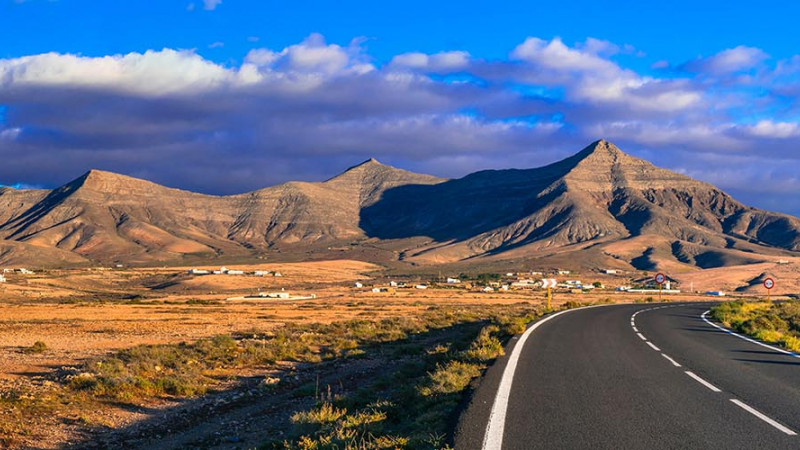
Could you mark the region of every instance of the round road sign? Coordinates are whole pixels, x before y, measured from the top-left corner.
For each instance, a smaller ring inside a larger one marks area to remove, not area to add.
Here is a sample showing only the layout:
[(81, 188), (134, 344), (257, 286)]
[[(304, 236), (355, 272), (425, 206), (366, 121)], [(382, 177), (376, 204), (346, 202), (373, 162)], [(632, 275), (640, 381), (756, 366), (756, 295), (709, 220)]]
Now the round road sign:
[(766, 278), (763, 283), (764, 287), (769, 290), (773, 288), (775, 284), (774, 280), (771, 278)]
[(655, 279), (656, 283), (661, 284), (665, 283), (666, 279), (666, 276), (662, 273), (658, 273), (655, 277)]

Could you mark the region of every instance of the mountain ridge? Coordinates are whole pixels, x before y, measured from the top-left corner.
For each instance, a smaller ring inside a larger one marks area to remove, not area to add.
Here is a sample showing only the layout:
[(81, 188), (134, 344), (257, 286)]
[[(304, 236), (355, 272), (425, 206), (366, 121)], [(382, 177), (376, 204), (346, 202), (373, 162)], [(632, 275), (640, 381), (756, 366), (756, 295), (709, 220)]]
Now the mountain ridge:
[(539, 168), (478, 171), (454, 180), (400, 170), (371, 158), (321, 182), (289, 182), (245, 193), (223, 196), (195, 193), (120, 174), (94, 169), (54, 190), (0, 189), (0, 262), (31, 260), (41, 265), (110, 262), (141, 264), (176, 262), (189, 258), (252, 258), (294, 254), (298, 257), (324, 258), (336, 249), (347, 248), (354, 256), (372, 261), (422, 265), (448, 263), (466, 264), (516, 259), (544, 259), (581, 251), (587, 264), (600, 265), (624, 264), (635, 269), (656, 268), (663, 264), (691, 268), (711, 267), (738, 262), (757, 262), (776, 255), (800, 252), (800, 219), (746, 206), (714, 186), (662, 168), (628, 154), (606, 140), (598, 140), (568, 158)]

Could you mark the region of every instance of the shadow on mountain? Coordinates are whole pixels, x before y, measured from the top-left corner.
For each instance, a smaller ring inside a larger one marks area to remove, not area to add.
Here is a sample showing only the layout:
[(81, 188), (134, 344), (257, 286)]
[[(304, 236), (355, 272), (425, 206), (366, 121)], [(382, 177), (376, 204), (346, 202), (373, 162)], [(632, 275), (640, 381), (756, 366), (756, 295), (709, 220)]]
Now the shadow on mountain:
[(490, 170), (473, 173), (462, 178), (433, 185), (405, 185), (387, 190), (376, 203), (361, 210), (359, 226), (370, 237), (385, 239), (398, 239), (419, 236), (428, 236), (439, 242), (468, 239), (485, 232), (513, 224), (546, 206), (564, 192), (564, 187), (556, 183), (585, 157), (585, 151), (543, 168), (531, 169)]

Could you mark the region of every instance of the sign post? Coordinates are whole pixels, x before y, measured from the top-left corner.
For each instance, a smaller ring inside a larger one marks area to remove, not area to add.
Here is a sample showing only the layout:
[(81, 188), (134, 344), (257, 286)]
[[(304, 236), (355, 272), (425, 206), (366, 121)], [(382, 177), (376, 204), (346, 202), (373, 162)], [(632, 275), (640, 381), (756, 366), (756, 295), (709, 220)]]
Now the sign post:
[(557, 286), (557, 281), (554, 279), (541, 279), (542, 287), (547, 289), (547, 310), (551, 310), (551, 305), (552, 293), (551, 289)]
[(767, 289), (767, 301), (770, 302), (771, 300), (771, 290), (774, 286), (775, 284), (774, 280), (770, 277), (769, 277), (764, 280), (763, 284), (766, 289)]
[(659, 288), (659, 302), (663, 301), (662, 300), (662, 287), (663, 285), (666, 281), (666, 276), (662, 273), (658, 273), (655, 277), (655, 282), (658, 284)]

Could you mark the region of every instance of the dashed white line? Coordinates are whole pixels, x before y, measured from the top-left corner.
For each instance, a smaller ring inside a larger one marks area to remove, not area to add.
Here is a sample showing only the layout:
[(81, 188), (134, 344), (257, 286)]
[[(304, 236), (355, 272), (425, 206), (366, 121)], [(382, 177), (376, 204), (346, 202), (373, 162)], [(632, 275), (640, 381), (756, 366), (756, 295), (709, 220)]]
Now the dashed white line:
[(800, 358), (800, 356), (796, 353), (766, 344), (750, 338), (739, 334), (729, 330), (714, 323), (708, 320), (706, 316), (711, 310), (707, 310), (700, 316), (705, 322), (722, 331), (726, 333), (739, 338), (768, 349), (776, 351), (796, 358)]
[(650, 346), (653, 350), (658, 351), (660, 352), (661, 350), (651, 342), (647, 341), (646, 340), (646, 344)]
[(633, 331), (638, 333), (639, 331), (634, 325), (633, 330)]
[(715, 392), (721, 392), (721, 390), (697, 375), (690, 371), (685, 371), (685, 373), (706, 387), (711, 390)]
[(681, 367), (681, 365), (672, 358), (667, 355), (663, 353), (661, 355), (669, 361), (676, 367)]
[(648, 341), (647, 340), (642, 334), (637, 332), (638, 333), (636, 333), (638, 337), (644, 341)]
[(795, 432), (774, 420), (753, 408), (741, 401), (736, 399), (730, 399), (733, 403), (755, 416), (779, 430), (788, 435), (793, 436), (797, 434)]

